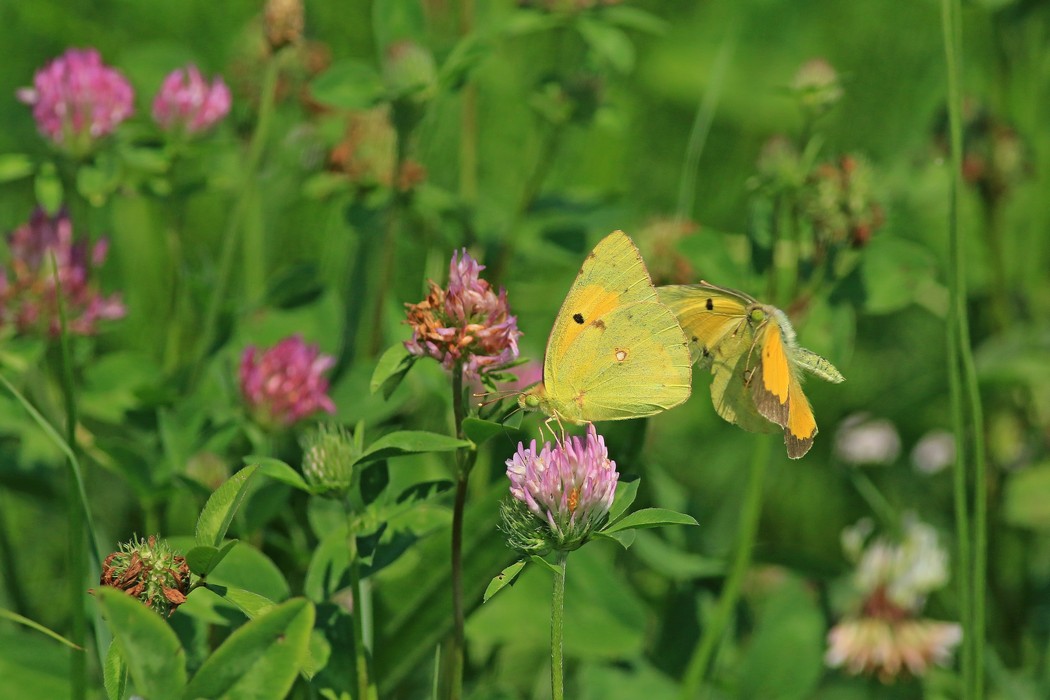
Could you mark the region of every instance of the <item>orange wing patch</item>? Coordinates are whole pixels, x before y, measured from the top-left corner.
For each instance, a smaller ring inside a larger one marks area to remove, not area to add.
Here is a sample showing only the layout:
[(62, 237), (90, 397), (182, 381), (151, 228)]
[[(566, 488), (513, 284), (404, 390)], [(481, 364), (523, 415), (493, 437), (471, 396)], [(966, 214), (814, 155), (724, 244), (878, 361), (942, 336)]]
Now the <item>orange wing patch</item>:
[(780, 404), (787, 404), (789, 397), (789, 387), (792, 380), (791, 368), (784, 347), (780, 330), (775, 323), (766, 322), (760, 334), (762, 358), (762, 384), (764, 389), (775, 397)]
[(785, 427), (785, 442), (789, 457), (797, 459), (805, 455), (809, 450), (817, 433), (817, 427), (812, 409), (804, 393), (798, 380), (792, 376), (789, 388), (789, 409), (787, 425)]
[(564, 310), (570, 313), (570, 321), (565, 325), (562, 335), (558, 338), (556, 347), (549, 348), (547, 352), (553, 352), (555, 357), (562, 357), (568, 348), (588, 325), (594, 324), (599, 330), (605, 330), (605, 325), (601, 318), (620, 305), (620, 295), (600, 285), (589, 285), (580, 289), (578, 299), (573, 299), (574, 308)]

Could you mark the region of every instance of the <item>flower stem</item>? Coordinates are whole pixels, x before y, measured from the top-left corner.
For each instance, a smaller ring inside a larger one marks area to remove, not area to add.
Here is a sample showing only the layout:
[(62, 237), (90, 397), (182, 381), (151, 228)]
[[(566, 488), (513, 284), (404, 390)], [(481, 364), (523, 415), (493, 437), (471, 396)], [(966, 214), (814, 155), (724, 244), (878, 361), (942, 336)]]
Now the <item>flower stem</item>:
[(554, 583), (551, 610), (551, 668), (552, 700), (562, 700), (564, 696), (564, 610), (567, 552), (558, 552), (556, 565), (558, 570), (554, 577)]
[[(966, 282), (959, 226), (960, 194), (962, 182), (961, 18), (960, 0), (942, 0), (942, 25), (946, 66), (951, 153), (951, 172), (949, 184), (948, 231), (948, 268), (950, 311), (948, 317), (949, 373), (956, 452), (953, 481), (959, 556), (959, 580), (962, 587), (962, 617), (964, 629), (962, 669), (964, 684), (964, 699), (979, 700), (984, 697), (984, 666), (987, 528), (986, 468), (984, 450), (983, 413), (970, 342), (966, 305)], [(971, 435), (971, 445), (974, 470), (972, 477), (973, 520), (969, 519), (969, 501), (966, 489), (967, 434)]]
[[(200, 345), (192, 376), (193, 382), (198, 378), (215, 338), (219, 317), (226, 294), (242, 227), (242, 223), (254, 195), (255, 176), (262, 156), (265, 139), (273, 113), (278, 71), (278, 62), (275, 55), (268, 60), (260, 94), (259, 114), (249, 145), (247, 159), (237, 201), (228, 219), (224, 235), (218, 272), (205, 314), (200, 335)], [(261, 235), (257, 227), (253, 227), (253, 235)], [(263, 244), (255, 240), (253, 250)]]
[(695, 113), (679, 181), (679, 190), (675, 214), (676, 223), (692, 218), (699, 164), (721, 95), (724, 79), (737, 42), (739, 25), (734, 16), (733, 20), (720, 46), (713, 66), (709, 74), (709, 79)]
[[(469, 476), (477, 452), (468, 448), (462, 448), (456, 452), (456, 487), (451, 536), (451, 571), (453, 622), (453, 645), (449, 659), (448, 680), (449, 697), (454, 700), (462, 698), (462, 682), (465, 663), (465, 613), (463, 597), (463, 571), (462, 566), (463, 524)], [(463, 367), (457, 364), (452, 371), (452, 396), (456, 438), (464, 438), (462, 426), (465, 414), (463, 396)]]
[[(362, 620), (364, 611), (364, 602), (360, 574), (360, 562), (358, 554), (356, 532), (351, 522), (348, 535), (348, 544), (350, 557), (349, 570), (353, 599), (353, 608), (351, 616), (352, 623), (355, 655), (355, 665), (357, 680), (358, 698), (367, 699), (375, 696), (369, 672), (368, 653), (365, 645)], [(348, 508), (348, 521), (350, 515)]]
[(704, 631), (689, 662), (681, 687), (680, 698), (691, 700), (696, 697), (709, 665), (740, 596), (743, 580), (751, 562), (752, 552), (757, 533), (761, 511), (765, 473), (769, 459), (771, 440), (769, 436), (756, 436), (745, 500), (741, 513), (737, 548), (729, 575), (724, 586), (717, 608), (711, 621)]

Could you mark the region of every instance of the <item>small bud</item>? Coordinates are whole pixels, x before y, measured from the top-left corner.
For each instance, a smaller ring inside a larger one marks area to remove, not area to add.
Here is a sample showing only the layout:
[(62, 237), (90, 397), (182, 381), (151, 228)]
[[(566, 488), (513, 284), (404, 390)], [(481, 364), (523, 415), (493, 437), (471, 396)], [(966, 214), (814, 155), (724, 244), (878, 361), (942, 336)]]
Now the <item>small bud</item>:
[(403, 99), (416, 103), (422, 103), (432, 98), (436, 91), (436, 83), (437, 69), (432, 55), (425, 47), (408, 40), (401, 40), (393, 43), (387, 47), (382, 66), (382, 78), (388, 92), (394, 100)]
[(345, 427), (335, 424), (322, 424), (306, 432), (299, 441), (303, 452), (302, 463), (302, 471), (308, 483), (322, 496), (339, 499), (345, 496), (351, 485), (353, 474), (353, 464), (359, 456), (353, 437)]
[(170, 616), (186, 599), (190, 583), (190, 572), (184, 557), (175, 554), (165, 541), (150, 536), (146, 540), (134, 538), (127, 543), (121, 544), (120, 550), (107, 556), (103, 564), (100, 584), (120, 589), (143, 602), (158, 613)]
[(277, 51), (285, 46), (298, 43), (302, 38), (304, 26), (304, 11), (302, 0), (268, 0), (265, 9), (265, 27), (267, 40), (272, 50)]

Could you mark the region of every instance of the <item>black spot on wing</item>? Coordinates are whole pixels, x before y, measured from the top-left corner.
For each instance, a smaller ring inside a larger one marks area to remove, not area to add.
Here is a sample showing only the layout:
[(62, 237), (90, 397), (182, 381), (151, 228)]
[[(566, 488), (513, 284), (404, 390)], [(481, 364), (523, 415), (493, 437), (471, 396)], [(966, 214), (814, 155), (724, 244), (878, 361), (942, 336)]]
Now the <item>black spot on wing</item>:
[(713, 300), (712, 298), (707, 298), (706, 300), (705, 307), (708, 311), (712, 311), (714, 307)]
[(572, 317), (574, 321), (578, 324), (582, 325), (585, 320), (583, 314), (576, 312)]

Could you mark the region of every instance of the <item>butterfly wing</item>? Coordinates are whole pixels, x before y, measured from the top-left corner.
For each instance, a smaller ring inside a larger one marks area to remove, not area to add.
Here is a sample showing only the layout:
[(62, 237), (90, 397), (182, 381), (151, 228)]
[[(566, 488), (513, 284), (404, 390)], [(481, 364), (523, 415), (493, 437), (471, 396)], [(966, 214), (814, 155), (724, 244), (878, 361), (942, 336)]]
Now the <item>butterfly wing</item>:
[(754, 301), (746, 295), (702, 282), (694, 285), (670, 285), (657, 288), (660, 299), (675, 315), (689, 339), (693, 360), (703, 366), (709, 365), (717, 348), (725, 342), (733, 340), (748, 331), (746, 320), (748, 306)]
[(710, 359), (712, 375), (710, 390), (713, 406), (720, 417), (750, 432), (767, 433), (773, 431), (774, 425), (757, 411), (747, 380), (751, 376), (747, 365), (752, 361), (751, 353), (754, 337), (752, 325), (746, 324), (747, 332), (738, 333), (735, 337), (726, 340), (715, 350)]
[(750, 378), (751, 394), (758, 412), (766, 418), (784, 428), (786, 446), (789, 457), (796, 459), (807, 453), (817, 432), (817, 427), (812, 410), (800, 384), (796, 362), (793, 357), (793, 348), (785, 343), (784, 332), (772, 313), (771, 318), (765, 321), (757, 332), (756, 351), (760, 352), (760, 361), (755, 367)]
[(630, 238), (618, 230), (603, 239), (586, 259), (558, 315), (549, 340), (544, 365), (544, 386), (551, 411), (570, 421), (616, 420), (648, 416), (683, 403), (691, 392), (691, 364), (685, 336), (673, 313), (660, 303), (640, 254)]

